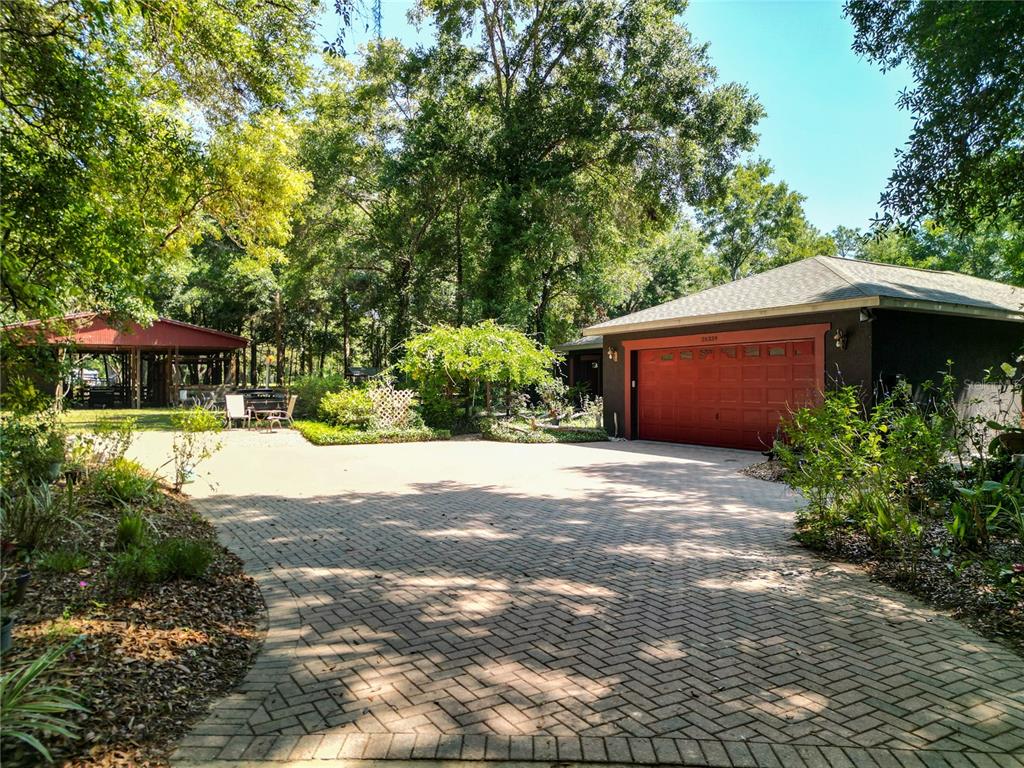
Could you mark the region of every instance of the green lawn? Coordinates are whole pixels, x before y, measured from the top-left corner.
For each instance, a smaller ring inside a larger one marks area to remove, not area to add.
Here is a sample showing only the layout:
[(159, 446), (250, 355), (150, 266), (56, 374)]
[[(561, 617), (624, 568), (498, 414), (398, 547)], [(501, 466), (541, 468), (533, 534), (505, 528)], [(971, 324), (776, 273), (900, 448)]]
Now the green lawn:
[(142, 430), (149, 430), (168, 431), (172, 430), (171, 415), (176, 409), (170, 408), (151, 408), (147, 409), (96, 409), (66, 410), (61, 417), (71, 430), (84, 431), (94, 428), (102, 423), (117, 423), (129, 418), (135, 418), (137, 429)]

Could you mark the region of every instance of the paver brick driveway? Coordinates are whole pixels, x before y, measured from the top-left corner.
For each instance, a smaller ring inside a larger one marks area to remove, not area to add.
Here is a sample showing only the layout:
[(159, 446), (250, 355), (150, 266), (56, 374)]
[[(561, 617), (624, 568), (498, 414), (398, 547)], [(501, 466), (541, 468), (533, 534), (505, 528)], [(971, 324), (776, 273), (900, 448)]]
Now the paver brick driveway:
[(477, 442), (332, 448), (309, 447), (291, 433), (270, 435), (229, 434), (224, 450), (207, 466), (218, 487), (193, 489), (227, 545), (240, 554), (262, 586), (269, 608), (269, 633), (259, 660), (237, 692), (218, 703), (177, 752), (178, 760), (318, 758), (323, 757), (504, 759), (773, 766), (1018, 765), (1024, 738), (1024, 662), (1006, 650), (851, 569), (820, 562), (789, 541), (795, 498), (782, 486), (742, 477), (736, 470), (758, 456), (732, 451), (639, 443), (586, 446), (522, 446)]

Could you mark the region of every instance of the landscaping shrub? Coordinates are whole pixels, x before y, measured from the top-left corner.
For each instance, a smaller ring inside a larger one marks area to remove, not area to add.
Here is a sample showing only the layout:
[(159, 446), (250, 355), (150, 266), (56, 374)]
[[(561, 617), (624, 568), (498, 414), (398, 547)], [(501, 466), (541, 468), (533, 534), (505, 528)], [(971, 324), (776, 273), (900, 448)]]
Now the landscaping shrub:
[(498, 419), (481, 420), (481, 432), (484, 439), (500, 442), (517, 443), (572, 443), (601, 442), (609, 440), (603, 429), (558, 429), (541, 427), (533, 428), (526, 424), (514, 424)]
[(0, 719), (3, 740), (9, 747), (12, 741), (21, 743), (36, 751), (47, 762), (51, 761), (51, 756), (43, 741), (52, 737), (74, 739), (78, 726), (67, 717), (68, 712), (76, 711), (85, 712), (78, 693), (50, 682), (48, 676), (56, 665), (78, 641), (74, 640), (68, 644), (50, 649), (33, 661), (6, 672), (0, 678)]
[(784, 439), (776, 442), (776, 450), (787, 471), (787, 481), (802, 492), (808, 504), (800, 511), (801, 537), (809, 543), (823, 544), (845, 526), (861, 527), (880, 545), (896, 542), (910, 548), (920, 531), (907, 516), (922, 506), (930, 476), (956, 450), (949, 420), (951, 403), (943, 397), (928, 411), (911, 398), (908, 384), (901, 384), (870, 411), (865, 413), (857, 388), (849, 387), (826, 394), (822, 405), (798, 410), (783, 426)]
[(560, 378), (551, 378), (536, 385), (537, 394), (548, 416), (553, 419), (560, 419), (572, 411), (569, 388)]
[(853, 387), (826, 394), (821, 405), (797, 411), (783, 426), (783, 437), (774, 446), (787, 471), (785, 480), (803, 493), (805, 504), (798, 514), (798, 538), (806, 544), (866, 563), (883, 578), (922, 594), (1011, 636), (1021, 637), (1021, 593), (1024, 588), (1024, 497), (1019, 470), (1005, 473), (999, 481), (992, 474), (1008, 465), (1003, 456), (987, 454), (983, 418), (965, 415), (956, 398), (957, 382), (947, 373), (939, 386), (923, 385), (916, 393), (903, 383), (866, 410)]
[(170, 538), (157, 543), (131, 547), (115, 555), (108, 570), (109, 577), (116, 583), (130, 591), (136, 591), (150, 584), (176, 579), (197, 579), (204, 575), (215, 556), (214, 548), (207, 542), (181, 538)]
[(474, 326), (435, 326), (407, 341), (405, 354), (400, 367), (418, 389), (423, 417), (428, 425), (450, 429), (469, 428), (480, 405), (490, 412), (496, 402), (508, 403), (525, 388), (553, 380), (552, 369), (557, 357), (554, 352), (516, 330), (500, 326), (493, 321), (485, 321)]
[(147, 536), (146, 522), (141, 512), (126, 512), (120, 519), (116, 530), (115, 541), (115, 547), (119, 550), (126, 550), (136, 547), (140, 547), (145, 543)]
[(342, 390), (348, 385), (344, 376), (340, 374), (331, 374), (319, 375), (312, 374), (294, 379), (289, 387), (290, 394), (298, 395), (293, 416), (297, 419), (307, 419), (318, 416), (321, 401), (326, 394)]
[(0, 531), (4, 540), (14, 542), (30, 551), (44, 547), (57, 538), (71, 518), (63, 496), (54, 492), (50, 485), (44, 483), (33, 486), (22, 482), (5, 486), (0, 497), (2, 504), (2, 519)]
[(177, 411), (172, 416), (172, 423), (175, 429), (175, 433), (172, 443), (172, 450), (174, 470), (174, 491), (180, 491), (185, 483), (191, 479), (200, 462), (209, 458), (220, 446), (212, 437), (224, 428), (222, 415), (199, 407)]
[(90, 494), (95, 500), (108, 503), (140, 504), (152, 499), (156, 488), (156, 480), (140, 464), (132, 460), (121, 457), (101, 466), (90, 474), (88, 486)]
[(362, 430), (336, 427), (319, 422), (305, 421), (296, 421), (293, 426), (309, 443), (322, 446), (414, 442), (450, 439), (451, 435), (450, 431), (423, 427), (415, 427), (406, 429), (384, 430)]
[(374, 406), (371, 396), (367, 390), (355, 387), (346, 387), (337, 391), (326, 394), (320, 402), (319, 415), (322, 420), (333, 426), (360, 429), (368, 429), (374, 422)]
[(134, 416), (122, 419), (102, 421), (94, 425), (88, 432), (76, 435), (75, 443), (77, 448), (84, 449), (87, 454), (87, 462), (96, 465), (108, 464), (124, 457), (131, 443), (137, 428), (137, 420)]
[(131, 592), (137, 591), (161, 579), (161, 565), (153, 549), (149, 547), (135, 547), (114, 556), (108, 569), (108, 575), (111, 580)]
[(1001, 482), (993, 480), (984, 480), (973, 486), (956, 485), (958, 497), (951, 506), (951, 519), (945, 523), (957, 546), (962, 549), (982, 552), (988, 547), (991, 536), (998, 535), (1017, 539), (1021, 547), (1024, 560), (1024, 491), (1021, 487), (1021, 476), (1019, 471), (1013, 471)]
[(64, 459), (66, 431), (52, 411), (28, 415), (0, 414), (0, 480), (5, 488), (11, 483), (24, 483), (33, 485), (56, 480)]
[(179, 538), (173, 538), (158, 543), (154, 548), (154, 553), (159, 565), (159, 574), (160, 580), (180, 579), (196, 579), (201, 577), (206, 571), (214, 557), (214, 552), (211, 546), (205, 542)]
[(77, 572), (88, 566), (90, 562), (89, 557), (83, 553), (72, 550), (59, 549), (46, 552), (34, 559), (34, 565), (41, 570), (64, 574)]
[(435, 392), (431, 388), (420, 389), (420, 398), (419, 411), (423, 422), (430, 427), (449, 431), (454, 434), (467, 434), (479, 431), (480, 420), (475, 417), (466, 415), (464, 409), (448, 396)]

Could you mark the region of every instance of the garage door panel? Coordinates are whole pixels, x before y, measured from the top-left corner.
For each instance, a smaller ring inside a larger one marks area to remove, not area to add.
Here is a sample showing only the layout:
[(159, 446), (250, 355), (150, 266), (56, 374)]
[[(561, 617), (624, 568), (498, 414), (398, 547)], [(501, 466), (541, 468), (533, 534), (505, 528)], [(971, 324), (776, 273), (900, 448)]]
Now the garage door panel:
[(766, 374), (765, 367), (758, 360), (754, 363), (744, 365), (741, 370), (741, 381), (745, 383), (748, 382), (762, 382), (766, 380)]
[(742, 391), (742, 396), (741, 400), (744, 405), (762, 405), (766, 402), (765, 397), (765, 388), (761, 387), (757, 387), (745, 386)]
[(818, 401), (818, 375), (822, 367), (820, 343), (806, 338), (786, 341), (644, 350), (638, 355), (638, 403), (639, 437), (646, 439), (763, 449), (772, 442), (779, 422), (794, 409)]
[(719, 402), (723, 404), (739, 403), (741, 400), (741, 387), (726, 385), (720, 388), (718, 395)]
[(793, 381), (801, 381), (816, 382), (815, 368), (812, 364), (796, 363), (791, 366)]

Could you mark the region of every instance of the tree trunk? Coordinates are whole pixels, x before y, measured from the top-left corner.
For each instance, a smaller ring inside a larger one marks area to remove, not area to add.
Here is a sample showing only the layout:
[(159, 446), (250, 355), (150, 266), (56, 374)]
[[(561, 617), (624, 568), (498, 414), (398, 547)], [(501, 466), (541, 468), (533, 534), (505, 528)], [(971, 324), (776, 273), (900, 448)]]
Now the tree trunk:
[(284, 382), (285, 362), (285, 350), (283, 334), (283, 309), (281, 292), (279, 289), (275, 294), (275, 334), (276, 356), (276, 374), (277, 384), (280, 385)]
[(549, 269), (544, 274), (540, 299), (535, 310), (534, 323), (534, 329), (536, 333), (541, 339), (546, 341), (546, 335), (544, 329), (544, 322), (551, 298), (552, 286), (551, 282), (552, 278), (553, 270)]
[(257, 384), (258, 371), (257, 362), (257, 344), (254, 338), (251, 342), (250, 355), (250, 386), (255, 387)]
[(456, 204), (456, 217), (455, 222), (456, 246), (456, 325), (461, 327), (464, 323), (464, 306), (465, 302), (463, 252), (461, 217), (462, 208), (461, 179), (458, 183), (458, 194)]
[(343, 339), (342, 349), (343, 355), (343, 374), (347, 376), (349, 372), (350, 368), (351, 321), (347, 281), (343, 288), (342, 297), (343, 304), (342, 309)]
[[(396, 307), (390, 335), (392, 344), (396, 345), (403, 342), (409, 337), (410, 329), (410, 289), (412, 266), (412, 256), (402, 260), (392, 289), (396, 298)], [(397, 358), (398, 350), (394, 349), (387, 352), (388, 358)]]

